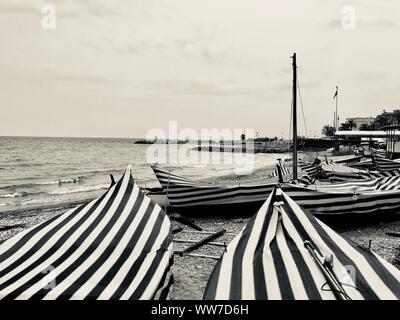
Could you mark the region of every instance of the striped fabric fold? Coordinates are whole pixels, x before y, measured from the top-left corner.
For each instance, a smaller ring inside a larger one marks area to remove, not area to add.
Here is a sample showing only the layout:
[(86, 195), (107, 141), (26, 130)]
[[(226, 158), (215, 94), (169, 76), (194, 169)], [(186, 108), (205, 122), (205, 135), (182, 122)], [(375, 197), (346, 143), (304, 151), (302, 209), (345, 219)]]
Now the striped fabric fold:
[(328, 192), (353, 192), (353, 193), (373, 191), (380, 190), (385, 191), (396, 190), (400, 190), (400, 176), (394, 176), (392, 177), (385, 177), (373, 179), (366, 180), (352, 181), (340, 183), (335, 183), (315, 185), (309, 187), (319, 191)]
[[(254, 180), (245, 182), (235, 185), (220, 185), (194, 181), (184, 178), (155, 166), (151, 166), (154, 172), (163, 189), (166, 193), (170, 205), (177, 208), (190, 208), (204, 206), (214, 206), (238, 204), (248, 204), (261, 203), (265, 201), (268, 195), (279, 181), (277, 170), (268, 178)], [(307, 185), (313, 181), (306, 173), (301, 171), (298, 180)], [(281, 163), (279, 163), (280, 167), (285, 174), (283, 179), (290, 180), (290, 171)]]
[[(283, 184), (282, 187), (286, 194), (292, 198), (300, 206), (315, 215), (343, 215), (366, 214), (391, 213), (400, 213), (400, 191), (396, 190), (385, 190), (376, 189), (376, 184), (368, 187), (368, 181), (364, 184), (360, 183), (358, 186), (350, 184), (343, 190), (328, 185), (320, 186), (303, 186), (288, 184)], [(383, 184), (382, 188), (386, 187)]]
[[(328, 261), (333, 258), (332, 274), (338, 279), (341, 289), (349, 299), (400, 299), (400, 271), (383, 259), (372, 252), (355, 246), (316, 218), (306, 212), (286, 193), (279, 188), (275, 188), (264, 204), (243, 230), (233, 239), (214, 268), (204, 292), (203, 299), (208, 300), (221, 299), (254, 300), (332, 300), (338, 297), (330, 285), (329, 279), (317, 261)], [(315, 249), (314, 257), (306, 247), (305, 243), (310, 243)]]
[(105, 194), (85, 205), (78, 207), (16, 235), (0, 245), (0, 299), (9, 299), (80, 300), (87, 299), (163, 299), (168, 298), (173, 279), (171, 268), (173, 257), (171, 223), (161, 208), (141, 191), (134, 181), (128, 168), (120, 180), (110, 188)]
[(272, 190), (278, 180), (274, 179), (260, 180), (249, 183), (237, 185), (218, 185), (201, 182), (192, 181), (181, 177), (165, 170), (161, 169), (156, 166), (151, 166), (157, 178), (167, 195), (170, 204), (175, 207), (180, 208), (186, 208), (202, 206), (215, 206), (227, 204), (232, 204), (261, 202), (265, 201), (266, 197)]
[[(275, 169), (269, 176), (270, 177), (279, 177), (279, 171), (281, 172), (282, 176), (284, 182), (289, 182), (287, 181), (293, 180), (293, 175), (291, 171), (287, 168), (281, 160), (278, 160), (278, 162)], [(306, 170), (302, 170), (304, 169), (300, 166), (299, 165), (298, 170), (297, 179), (300, 183), (309, 184), (313, 183), (314, 179), (310, 176)]]
[(300, 167), (310, 175), (308, 176), (315, 177), (316, 173), (322, 172), (328, 177), (330, 181), (334, 183), (339, 182), (355, 181), (364, 180), (387, 177), (396, 177), (400, 176), (400, 170), (373, 171), (364, 170), (351, 167), (343, 165), (338, 163), (332, 162), (324, 162), (319, 165), (309, 163), (301, 162)]
[(383, 171), (389, 171), (400, 170), (400, 159), (392, 160), (379, 157), (375, 157), (374, 162), (375, 160), (376, 165), (378, 170)]

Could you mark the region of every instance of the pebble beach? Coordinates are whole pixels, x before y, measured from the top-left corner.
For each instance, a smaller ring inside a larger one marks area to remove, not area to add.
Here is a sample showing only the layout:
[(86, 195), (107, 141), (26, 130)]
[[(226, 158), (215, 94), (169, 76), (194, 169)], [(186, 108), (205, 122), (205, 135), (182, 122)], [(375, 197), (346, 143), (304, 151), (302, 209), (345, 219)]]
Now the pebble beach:
[[(381, 221), (365, 222), (357, 225), (353, 224), (328, 225), (354, 243), (365, 248), (369, 248), (400, 269), (400, 238), (391, 236), (386, 233), (400, 233), (400, 220), (395, 217)], [(217, 260), (212, 258), (205, 258), (174, 255), (174, 287), (170, 298), (176, 300), (201, 299), (209, 277)], [(0, 238), (1, 242), (26, 229), (62, 213), (83, 202), (60, 205), (4, 212), (0, 214), (0, 226), (17, 226), (5, 230), (0, 229)], [(205, 231), (215, 232), (224, 228), (227, 232), (213, 242), (228, 243), (243, 229), (251, 216), (233, 217), (212, 216), (214, 217), (190, 218), (193, 222)], [(183, 227), (183, 231), (175, 234), (174, 238), (180, 240), (200, 240), (208, 235), (197, 232), (191, 228), (174, 221), (173, 228)], [(218, 257), (224, 252), (224, 246), (206, 245), (192, 252), (196, 254)], [(233, 183), (239, 178), (235, 174), (208, 179), (208, 181), (218, 182)], [(265, 173), (273, 169), (265, 167), (254, 171), (250, 179), (265, 176)], [(177, 241), (174, 245), (174, 250), (181, 250), (191, 244)]]

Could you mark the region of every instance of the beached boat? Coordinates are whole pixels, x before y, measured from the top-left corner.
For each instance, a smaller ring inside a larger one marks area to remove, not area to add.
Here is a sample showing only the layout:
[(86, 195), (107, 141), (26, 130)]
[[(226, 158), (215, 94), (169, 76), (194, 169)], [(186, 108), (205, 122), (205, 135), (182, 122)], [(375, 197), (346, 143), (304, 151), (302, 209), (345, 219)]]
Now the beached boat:
[(347, 166), (358, 169), (367, 170), (376, 170), (376, 163), (371, 159), (364, 159), (366, 160), (361, 160), (357, 162), (347, 163), (346, 164)]
[(309, 187), (312, 189), (327, 192), (360, 192), (375, 191), (379, 190), (384, 191), (396, 190), (400, 190), (400, 176), (394, 176), (392, 177), (384, 177), (366, 180), (361, 180), (344, 182), (338, 183), (320, 184), (317, 182), (312, 186)]
[(338, 299), (342, 300), (373, 299), (400, 299), (400, 271), (379, 256), (367, 249), (357, 247), (313, 216), (307, 213), (281, 189), (276, 188), (254, 217), (249, 222), (245, 228), (233, 239), (216, 265), (208, 281), (203, 297), (207, 300), (222, 299), (246, 300), (250, 299), (269, 300), (303, 300)]
[(165, 193), (169, 203), (173, 210), (188, 213), (200, 213), (205, 214), (213, 212), (218, 212), (223, 214), (225, 209), (229, 213), (246, 211), (247, 214), (252, 214), (257, 211), (279, 180), (278, 176), (262, 180), (252, 181), (235, 185), (220, 185), (195, 181), (181, 177), (168, 171), (161, 169), (156, 166), (151, 166)]
[(357, 163), (361, 161), (366, 157), (362, 156), (358, 156), (352, 155), (350, 156), (336, 157), (335, 161), (333, 162), (337, 163), (349, 165), (350, 164)]
[[(257, 211), (273, 189), (276, 184), (280, 182), (288, 182), (292, 179), (290, 171), (286, 169), (283, 163), (279, 161), (273, 173), (269, 174), (266, 178), (250, 180), (233, 185), (221, 185), (190, 180), (177, 175), (153, 165), (152, 168), (172, 209), (178, 211), (193, 214), (201, 213), (202, 214), (212, 213), (225, 214), (225, 212), (232, 214), (245, 212), (248, 214), (252, 214)], [(308, 183), (312, 181), (302, 170), (299, 174), (299, 179), (304, 183)], [(149, 192), (150, 197), (155, 195)]]
[[(395, 213), (400, 212), (400, 176), (385, 177), (328, 184), (313, 184), (309, 185), (288, 183), (281, 183), (283, 190), (305, 209), (313, 214), (330, 216), (345, 215), (349, 216), (359, 213), (369, 214), (376, 213)], [(203, 214), (215, 213), (224, 215), (227, 213), (232, 214), (245, 213), (250, 214), (258, 210), (279, 181), (272, 181), (266, 178), (267, 183), (242, 184), (233, 186), (209, 184), (198, 182), (183, 178), (170, 172), (153, 166), (153, 170), (164, 190), (172, 210), (186, 213)]]
[(398, 159), (392, 160), (380, 157), (376, 157), (374, 160), (374, 161), (376, 164), (378, 170), (383, 171), (391, 171), (400, 170), (400, 159)]
[(128, 168), (120, 180), (111, 186), (105, 194), (85, 205), (75, 208), (16, 235), (0, 245), (0, 299), (108, 299), (112, 300), (143, 299), (164, 299), (168, 297), (173, 280), (171, 268), (173, 257), (173, 250), (171, 224), (169, 219), (161, 208), (141, 191), (134, 181)]
[(368, 180), (377, 178), (390, 177), (396, 177), (400, 176), (400, 170), (374, 171), (364, 170), (348, 166), (333, 162), (325, 161), (320, 164), (301, 162), (299, 164), (302, 169), (307, 172), (309, 176), (314, 177), (319, 173), (322, 173), (328, 177), (331, 182), (342, 182), (360, 180)]
[[(398, 181), (395, 188), (385, 190), (386, 183), (380, 184), (375, 181), (373, 185), (368, 185), (372, 181), (367, 181), (366, 185), (359, 184), (358, 186), (355, 184), (348, 186), (347, 189), (342, 185), (304, 186), (289, 184), (283, 184), (282, 189), (303, 208), (315, 215), (334, 216), (342, 215), (358, 217), (358, 214), (363, 214), (364, 218), (368, 214), (382, 214), (386, 213), (391, 214), (395, 214), (400, 213), (400, 192), (398, 189)], [(377, 189), (379, 185), (382, 189)]]

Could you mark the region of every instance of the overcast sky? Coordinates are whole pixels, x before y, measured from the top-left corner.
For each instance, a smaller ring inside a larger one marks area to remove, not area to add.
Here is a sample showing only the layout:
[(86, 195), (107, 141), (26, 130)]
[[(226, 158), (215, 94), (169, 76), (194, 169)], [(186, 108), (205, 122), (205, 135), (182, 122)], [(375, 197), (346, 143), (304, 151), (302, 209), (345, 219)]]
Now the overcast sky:
[[(178, 128), (231, 128), (256, 129), (264, 136), (288, 136), (290, 116), (291, 86), (291, 54), (297, 51), (299, 80), (308, 129), (319, 134), (324, 124), (332, 123), (334, 107), (333, 95), (336, 84), (340, 89), (339, 112), (341, 117), (376, 115), (384, 109), (389, 110), (400, 106), (400, 52), (399, 32), (400, 2), (396, 0), (329, 1), (323, 0), (118, 0), (113, 1), (99, 0), (46, 0), (0, 0), (0, 135), (135, 137), (145, 136), (148, 130), (156, 128), (167, 129), (169, 120), (178, 120)], [(56, 9), (56, 30), (43, 30), (41, 8), (46, 3), (53, 4)], [(344, 29), (342, 23), (343, 15), (342, 8), (347, 5), (353, 5), (356, 11), (356, 29)], [(301, 134), (305, 132), (302, 120), (299, 124)]]

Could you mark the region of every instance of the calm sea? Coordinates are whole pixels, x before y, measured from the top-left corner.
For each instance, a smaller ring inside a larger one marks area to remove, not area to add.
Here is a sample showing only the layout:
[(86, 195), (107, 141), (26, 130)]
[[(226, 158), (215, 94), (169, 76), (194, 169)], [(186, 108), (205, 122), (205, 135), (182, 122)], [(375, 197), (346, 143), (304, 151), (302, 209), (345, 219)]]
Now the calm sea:
[[(0, 212), (12, 209), (40, 206), (55, 203), (66, 203), (77, 200), (91, 198), (104, 192), (110, 186), (110, 179), (109, 174), (113, 174), (117, 180), (126, 168), (131, 163), (133, 177), (138, 184), (145, 187), (153, 187), (159, 185), (151, 169), (146, 152), (149, 146), (134, 144), (132, 139), (80, 138), (9, 137), (0, 137)], [(238, 164), (217, 162), (213, 164), (201, 165), (179, 164), (179, 157), (177, 155), (178, 163), (166, 166), (174, 172), (195, 179), (234, 173)], [(274, 165), (276, 159), (286, 155), (272, 154), (257, 154), (248, 159), (255, 168)]]

